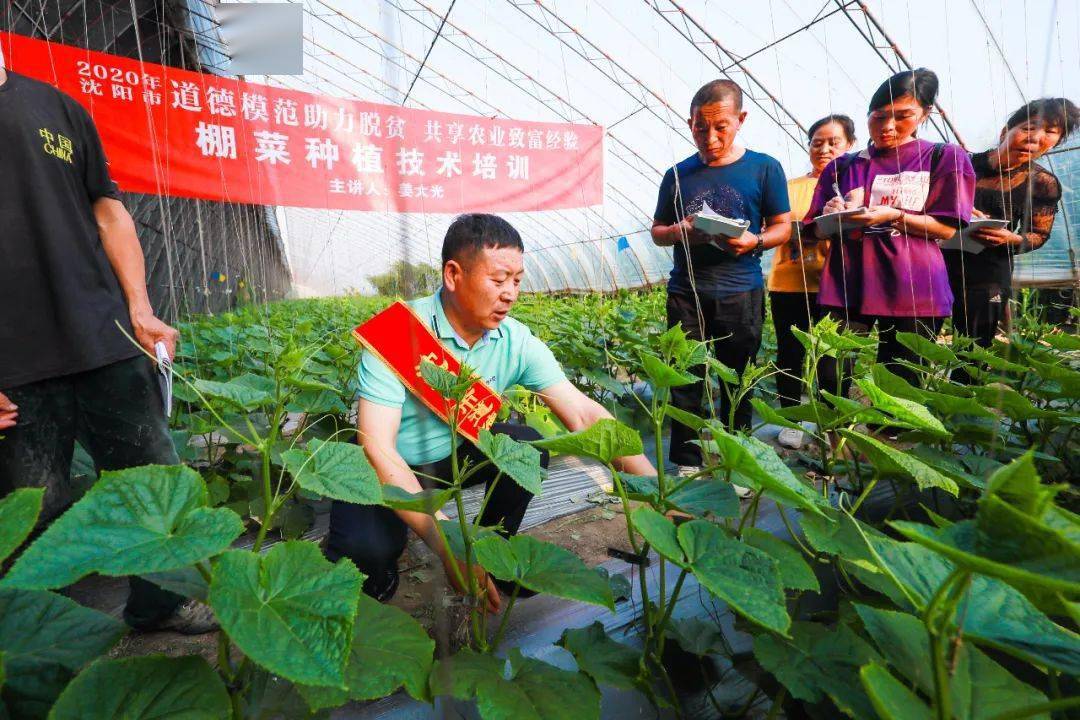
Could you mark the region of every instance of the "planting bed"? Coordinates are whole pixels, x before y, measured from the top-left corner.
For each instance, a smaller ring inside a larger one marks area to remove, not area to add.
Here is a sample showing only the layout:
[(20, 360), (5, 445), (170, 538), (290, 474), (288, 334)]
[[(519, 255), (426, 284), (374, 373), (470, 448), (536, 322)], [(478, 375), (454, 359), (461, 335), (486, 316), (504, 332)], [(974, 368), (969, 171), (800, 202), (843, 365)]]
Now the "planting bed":
[[(357, 351), (348, 331), (387, 302), (360, 298), (280, 303), (187, 322), (177, 366), (175, 440), (186, 466), (131, 469), (98, 477), (82, 462), (76, 469), (89, 492), (29, 543), (43, 501), (39, 489), (19, 490), (0, 506), (0, 717), (161, 717), (428, 717), (434, 708), (492, 718), (705, 717), (1062, 718), (1080, 703), (1075, 679), (1080, 672), (1080, 535), (1074, 483), (1080, 472), (1080, 338), (1029, 313), (1016, 317), (1014, 334), (983, 350), (960, 338), (900, 338), (918, 355), (914, 384), (873, 362), (876, 340), (842, 332), (825, 320), (805, 337), (807, 400), (795, 408), (776, 410), (769, 354), (741, 376), (709, 357), (708, 348), (663, 325), (661, 292), (601, 297), (524, 299), (515, 313), (549, 344), (569, 374), (618, 418), (568, 435), (536, 398), (519, 389), (508, 393), (506, 411), (539, 430), (556, 459), (531, 512), (530, 529), (510, 541), (470, 522), (482, 498), (463, 492), (461, 472), (448, 490), (411, 496), (382, 489), (361, 448), (352, 442)], [(328, 563), (318, 548), (329, 498), (422, 511), (465, 509), (439, 525), (442, 539), (465, 562), (539, 593), (535, 599), (506, 598), (501, 616), (484, 615), (444, 591), (442, 573), (415, 547), (404, 558), (403, 584), (393, 605), (381, 605), (360, 594), (361, 575), (349, 562)], [(211, 606), (223, 631), (197, 640), (166, 634), (127, 637), (116, 615), (127, 575), (137, 575)], [(615, 473), (612, 458), (644, 451), (658, 458), (672, 418), (696, 428), (709, 462), (697, 477), (636, 477)], [(670, 406), (670, 390), (704, 375), (714, 395), (753, 398), (756, 434), (733, 432), (727, 418), (687, 413)], [(507, 481), (537, 490), (542, 479), (537, 448), (485, 434), (478, 445)], [(854, 391), (849, 400), (817, 387), (816, 361), (827, 354), (854, 361)], [(769, 441), (778, 428), (799, 423), (809, 431), (805, 450), (783, 453)], [(420, 369), (429, 384), (451, 400), (464, 392), (462, 380), (427, 363)], [(650, 560), (647, 566), (607, 558), (608, 546)], [(957, 369), (975, 378), (969, 385), (954, 381)], [(752, 490), (741, 503), (732, 484)]]

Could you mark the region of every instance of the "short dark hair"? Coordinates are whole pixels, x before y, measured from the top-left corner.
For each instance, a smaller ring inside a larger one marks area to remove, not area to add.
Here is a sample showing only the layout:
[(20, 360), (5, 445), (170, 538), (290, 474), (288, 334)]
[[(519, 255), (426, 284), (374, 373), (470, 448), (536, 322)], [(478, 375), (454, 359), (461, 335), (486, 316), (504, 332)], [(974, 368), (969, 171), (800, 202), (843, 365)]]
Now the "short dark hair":
[(1061, 127), (1062, 133), (1057, 143), (1059, 144), (1080, 127), (1080, 108), (1066, 98), (1039, 98), (1029, 102), (1010, 115), (1006, 123), (1006, 131), (1026, 122), (1030, 119), (1039, 121), (1045, 126)]
[(707, 83), (697, 90), (692, 99), (690, 109), (691, 116), (696, 109), (708, 104), (718, 102), (730, 98), (734, 103), (736, 110), (742, 111), (743, 94), (739, 85), (729, 79), (717, 79)]
[(840, 125), (846, 138), (849, 143), (854, 143), (856, 139), (855, 124), (849, 116), (842, 114), (830, 114), (814, 122), (809, 128), (807, 132), (808, 141), (812, 141), (813, 137), (817, 130), (826, 125), (833, 123)]
[(467, 262), (477, 253), (486, 248), (498, 248), (511, 247), (524, 251), (523, 241), (517, 230), (508, 222), (502, 218), (491, 214), (471, 213), (458, 216), (450, 225), (443, 240), (442, 253), (443, 266), (452, 259), (462, 263)]
[(886, 80), (876, 91), (872, 97), (869, 106), (869, 111), (873, 111), (890, 104), (901, 97), (910, 96), (925, 110), (929, 111), (934, 105), (938, 91), (939, 83), (937, 76), (933, 71), (925, 68), (918, 68), (897, 73)]

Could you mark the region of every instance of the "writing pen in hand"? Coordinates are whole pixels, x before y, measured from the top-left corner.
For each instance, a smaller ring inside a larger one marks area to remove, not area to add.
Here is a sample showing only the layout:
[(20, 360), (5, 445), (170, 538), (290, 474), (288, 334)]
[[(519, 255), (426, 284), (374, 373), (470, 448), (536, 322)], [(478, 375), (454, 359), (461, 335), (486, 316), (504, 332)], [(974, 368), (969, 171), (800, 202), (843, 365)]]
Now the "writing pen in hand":
[(835, 196), (843, 202), (844, 202), (844, 197), (840, 189), (837, 181), (834, 181), (832, 185), (833, 191), (834, 189)]

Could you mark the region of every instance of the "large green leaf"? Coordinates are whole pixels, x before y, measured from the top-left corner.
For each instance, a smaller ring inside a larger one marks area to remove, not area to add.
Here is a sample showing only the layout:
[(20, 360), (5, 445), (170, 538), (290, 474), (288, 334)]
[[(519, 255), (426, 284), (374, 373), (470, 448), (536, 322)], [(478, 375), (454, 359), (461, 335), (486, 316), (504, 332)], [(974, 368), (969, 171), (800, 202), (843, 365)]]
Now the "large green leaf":
[(363, 449), (358, 444), (314, 439), (307, 444), (307, 450), (292, 449), (281, 453), (282, 461), (299, 486), (305, 490), (331, 499), (364, 505), (376, 505), (382, 502), (382, 490), (376, 472), (369, 462)]
[(313, 711), (338, 706), (351, 699), (361, 701), (381, 698), (394, 692), (403, 685), (410, 696), (422, 701), (429, 701), (428, 680), (433, 666), (434, 642), (416, 621), (404, 611), (360, 594), (351, 648), (345, 674), (346, 688), (298, 686)]
[[(954, 716), (963, 720), (984, 720), (1010, 709), (1017, 709), (1046, 701), (1045, 696), (1016, 678), (969, 643), (962, 643), (955, 648), (949, 686)], [(912, 615), (860, 605), (855, 606), (866, 630), (882, 654), (895, 669), (924, 693), (933, 698), (934, 688), (929, 636), (922, 621)]]
[(1040, 409), (1032, 404), (1028, 399), (1010, 387), (1001, 383), (993, 383), (988, 385), (974, 388), (975, 394), (979, 402), (990, 408), (997, 409), (1013, 420), (1020, 421), (1058, 417), (1057, 413)]
[(381, 489), (382, 493), (382, 504), (387, 507), (398, 510), (408, 510), (433, 514), (451, 500), (454, 492), (453, 488), (426, 489), (416, 493), (411, 493), (395, 485), (384, 484)]
[(0, 697), (15, 717), (44, 717), (48, 709), (70, 679), (83, 666), (112, 647), (126, 631), (124, 624), (103, 613), (82, 606), (67, 597), (45, 591), (0, 589), (0, 650), (3, 654), (7, 676)]
[(801, 527), (808, 543), (817, 551), (842, 557), (849, 560), (859, 560), (872, 561), (872, 556), (869, 547), (864, 539), (864, 535), (871, 538), (888, 538), (884, 534), (841, 511), (833, 508), (827, 508), (819, 515), (802, 514), (800, 519)]
[(742, 540), (749, 545), (763, 551), (777, 561), (783, 586), (786, 588), (819, 592), (819, 583), (810, 566), (799, 550), (795, 547), (769, 532), (751, 526), (743, 531)]
[(770, 446), (753, 437), (728, 433), (716, 423), (711, 423), (710, 428), (716, 448), (723, 458), (723, 467), (738, 473), (740, 482), (744, 481), (755, 489), (759, 489), (778, 502), (818, 513), (829, 504), (825, 499), (797, 477)]
[(740, 511), (740, 503), (734, 487), (729, 483), (711, 479), (700, 479), (686, 482), (665, 498), (665, 502), (673, 508), (698, 517), (726, 518), (737, 517)]
[(970, 349), (959, 352), (958, 355), (975, 363), (983, 363), (995, 370), (1022, 375), (1029, 372), (1029, 367), (1012, 362), (997, 354), (981, 347), (975, 346)]
[[(934, 551), (913, 542), (898, 542), (845, 514), (835, 510), (827, 510), (831, 523), (815, 515), (802, 515), (801, 524), (808, 543), (817, 550), (837, 556), (838, 561), (862, 582), (886, 595), (907, 611), (921, 611), (955, 567), (949, 560)], [(1007, 646), (1011, 652), (1025, 656), (1034, 664), (1044, 664), (1070, 674), (1080, 673), (1080, 636), (1054, 623), (1020, 592), (997, 579), (974, 575), (969, 596), (961, 601), (956, 617), (964, 617), (964, 632), (969, 637), (993, 647)]]
[(685, 618), (671, 618), (668, 625), (668, 636), (677, 642), (681, 648), (687, 652), (701, 656), (723, 653), (731, 653), (722, 628), (710, 620), (692, 617)]
[(722, 362), (712, 357), (708, 357), (707, 362), (708, 367), (723, 383), (735, 386), (739, 386), (739, 376), (736, 371)]
[(219, 720), (230, 716), (231, 709), (229, 696), (219, 676), (202, 657), (179, 657), (147, 656), (99, 660), (89, 667), (71, 682), (58, 699), (49, 716), (49, 720), (156, 720), (160, 718), (174, 718), (186, 720)]
[(687, 426), (696, 432), (700, 431), (705, 426), (706, 422), (704, 419), (694, 413), (677, 408), (673, 405), (669, 404), (664, 407), (665, 414), (673, 420)]
[(763, 668), (774, 675), (788, 690), (793, 697), (811, 703), (822, 702), (827, 696), (842, 711), (851, 717), (870, 720), (876, 717), (869, 698), (858, 679), (858, 669), (871, 662), (882, 662), (880, 657), (873, 648), (845, 625), (830, 629), (821, 624), (799, 621), (792, 624), (790, 641), (770, 634), (757, 635), (754, 640), (754, 655)]
[(834, 425), (848, 425), (854, 422), (859, 422), (867, 424), (892, 425), (897, 424), (893, 419), (874, 408), (852, 399), (834, 394), (828, 391), (822, 390), (821, 394), (835, 409), (838, 421)]
[(979, 576), (974, 576), (969, 594), (958, 606), (957, 617), (963, 617), (965, 635), (992, 648), (1008, 647), (1012, 652), (1026, 657), (1032, 664), (1049, 666), (1071, 676), (1080, 676), (1080, 635), (1055, 623), (1037, 608), (1021, 593), (1000, 580)]
[(420, 365), (419, 371), (422, 379), (444, 398), (454, 398), (464, 389), (459, 376), (434, 364), (428, 360), (424, 360)]
[(650, 507), (639, 507), (631, 512), (631, 522), (634, 528), (649, 544), (656, 552), (665, 558), (681, 566), (686, 565), (685, 555), (679, 543), (677, 528), (671, 520), (659, 512)]
[(524, 657), (516, 647), (509, 652), (511, 672), (508, 680), (505, 675), (505, 659), (478, 654), (469, 649), (462, 650), (452, 657), (438, 662), (432, 675), (431, 686), (433, 694), (450, 696), (463, 701), (475, 700), (482, 720), (598, 720), (600, 713), (600, 694), (592, 681), (582, 673), (565, 671), (534, 659)]
[(931, 720), (935, 716), (925, 702), (889, 673), (887, 669), (876, 663), (870, 663), (860, 669), (860, 680), (875, 710), (883, 720)]
[(33, 529), (40, 511), (44, 492), (43, 488), (20, 488), (0, 500), (0, 564), (22, 544)]
[(629, 427), (612, 419), (602, 418), (588, 428), (577, 432), (530, 442), (536, 447), (563, 454), (591, 457), (605, 463), (610, 463), (614, 458), (641, 454), (644, 451), (640, 435)]
[(354, 620), (363, 576), (350, 562), (344, 559), (335, 564), (328, 562), (314, 543), (290, 541), (275, 545), (263, 556), (245, 551), (227, 551), (215, 563), (208, 599), (223, 629), (243, 652), (263, 667), (294, 682), (322, 686), (344, 687), (344, 671), (352, 639)]
[(905, 452), (867, 435), (855, 431), (842, 429), (837, 432), (856, 445), (867, 457), (876, 470), (884, 476), (895, 476), (914, 482), (921, 491), (936, 487), (957, 497), (959, 489), (954, 480)]
[(541, 452), (529, 444), (517, 441), (505, 434), (493, 434), (486, 430), (480, 430), (478, 448), (491, 460), (498, 469), (534, 496), (539, 496), (542, 490), (541, 485), (544, 475), (544, 471), (541, 465)]
[(693, 520), (678, 527), (679, 542), (699, 583), (730, 606), (733, 611), (766, 628), (785, 635), (791, 623), (786, 607), (782, 583), (777, 561), (767, 554), (731, 537), (717, 525), (703, 520)]
[(24, 552), (0, 585), (36, 589), (64, 587), (93, 572), (115, 576), (160, 572), (184, 567), (222, 552), (244, 530), (240, 516), (227, 508), (207, 508), (207, 488), (197, 472), (184, 466), (147, 466), (112, 472), (106, 472), (84, 497), (56, 521)]
[(888, 369), (885, 365), (875, 364), (871, 370), (874, 383), (882, 390), (892, 396), (916, 402), (943, 416), (948, 417), (959, 414), (993, 418), (993, 414), (970, 396), (962, 396), (932, 391), (914, 387), (905, 380)]
[(978, 490), (984, 490), (986, 486), (986, 479), (980, 474), (973, 473), (968, 465), (964, 463), (964, 458), (953, 453), (948, 453), (936, 447), (929, 445), (917, 445), (906, 452), (912, 456), (929, 465), (939, 472), (951, 478), (960, 485)]
[(640, 358), (645, 372), (654, 388), (663, 389), (688, 385), (698, 381), (697, 377), (680, 371), (667, 364), (662, 360), (647, 352), (642, 352)]
[[(967, 637), (992, 647), (1008, 647), (1010, 652), (1026, 657), (1032, 664), (1049, 666), (1073, 675), (1080, 674), (1080, 635), (1055, 624), (1020, 592), (999, 580), (975, 574), (968, 595), (960, 601), (955, 617), (964, 617), (964, 632)], [(868, 542), (890, 575), (866, 569), (874, 561), (865, 542), (855, 536), (841, 537), (834, 550), (860, 580), (886, 594), (902, 607), (910, 611), (921, 611), (956, 566), (940, 555), (916, 543), (898, 542), (866, 528)], [(856, 521), (846, 517), (829, 527), (838, 529), (847, 528)], [(804, 519), (804, 530), (809, 522), (817, 523), (817, 517)], [(907, 590), (907, 595), (893, 582), (893, 578)], [(908, 602), (908, 596), (914, 598), (915, 606)]]
[[(893, 567), (881, 558), (896, 543), (879, 531), (839, 510), (830, 509), (825, 511), (826, 519), (817, 516), (803, 515), (801, 519), (802, 528), (808, 543), (816, 550), (835, 556), (837, 563), (849, 574), (871, 588), (886, 595), (902, 607), (909, 607), (908, 596), (889, 572)], [(944, 560), (928, 552), (929, 560), (927, 568), (944, 567)]]
[(912, 385), (906, 380), (888, 369), (887, 365), (875, 363), (871, 368), (871, 377), (875, 385), (883, 391), (893, 397), (905, 399), (924, 404), (927, 391)]
[(619, 476), (625, 486), (630, 499), (649, 503), (665, 510), (678, 510), (699, 517), (713, 516), (717, 518), (736, 517), (739, 513), (739, 501), (734, 489), (730, 483), (709, 479), (686, 480), (681, 478), (667, 478), (668, 487), (677, 486), (676, 490), (665, 497), (663, 502), (659, 498), (656, 476), (636, 476), (620, 472)]
[(242, 410), (251, 411), (274, 401), (274, 395), (271, 389), (256, 387), (254, 383), (242, 382), (237, 379), (226, 382), (198, 379), (193, 382), (194, 388), (206, 399), (227, 405)]
[(240, 716), (245, 720), (286, 720), (315, 719), (322, 720), (326, 716), (313, 715), (308, 704), (298, 690), (298, 686), (257, 666), (253, 666), (247, 680), (246, 686), (242, 691), (239, 698)]
[(898, 332), (896, 335), (897, 341), (920, 357), (930, 361), (931, 365), (957, 364), (960, 362), (954, 352), (947, 347), (915, 333), (905, 332)]
[(876, 410), (887, 413), (897, 421), (910, 428), (947, 437), (949, 433), (938, 419), (932, 415), (925, 406), (910, 400), (894, 397), (885, 392), (869, 379), (856, 379), (855, 382), (866, 395), (872, 407)]
[[(465, 546), (460, 522), (456, 519), (439, 519), (437, 521), (445, 536), (453, 554), (460, 559), (464, 560), (465, 554)], [(494, 529), (482, 526), (478, 527), (466, 522), (466, 530), (474, 543), (480, 539), (497, 535)]]
[(572, 653), (581, 671), (591, 677), (599, 685), (608, 685), (619, 688), (648, 690), (648, 686), (641, 676), (641, 653), (610, 638), (605, 631), (603, 624), (598, 621), (584, 628), (565, 630), (557, 644)]
[(205, 577), (193, 566), (156, 573), (144, 574), (143, 578), (165, 589), (188, 598), (192, 598), (205, 602), (208, 594), (209, 584)]
[(840, 420), (840, 414), (834, 409), (823, 403), (812, 399), (810, 403), (784, 408), (775, 409), (775, 413), (781, 417), (793, 422), (811, 422), (816, 424), (820, 430), (835, 427)]
[(474, 546), (477, 560), (492, 576), (505, 581), (516, 582), (530, 590), (615, 609), (609, 582), (594, 569), (590, 568), (575, 554), (557, 545), (539, 540), (530, 536), (518, 535), (507, 539), (495, 533), (477, 541)]
[(756, 397), (750, 399), (750, 403), (758, 415), (765, 423), (787, 428), (803, 431), (803, 427), (798, 423), (788, 419), (781, 415), (771, 406), (761, 399)]
[(988, 478), (986, 496), (997, 495), (1021, 512), (1036, 518), (1043, 518), (1052, 508), (1055, 496), (1062, 490), (1064, 486), (1051, 486), (1042, 483), (1034, 464), (1033, 453), (1029, 452), (997, 470)]
[(996, 530), (992, 534), (981, 530), (974, 520), (965, 521), (940, 529), (905, 521), (894, 521), (889, 523), (904, 536), (945, 556), (957, 564), (974, 572), (1002, 579), (1025, 590), (1032, 588), (1064, 593), (1068, 597), (1080, 596), (1080, 549), (1060, 532), (1043, 524), (1016, 510), (995, 497), (990, 497), (978, 509), (988, 526), (992, 517)]

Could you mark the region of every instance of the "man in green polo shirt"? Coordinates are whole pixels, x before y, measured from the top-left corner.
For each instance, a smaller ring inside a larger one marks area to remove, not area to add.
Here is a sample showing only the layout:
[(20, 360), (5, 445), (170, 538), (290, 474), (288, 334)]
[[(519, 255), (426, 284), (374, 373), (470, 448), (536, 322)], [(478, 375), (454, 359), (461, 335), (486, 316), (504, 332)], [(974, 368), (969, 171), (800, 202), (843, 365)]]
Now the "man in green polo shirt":
[[(436, 294), (409, 303), (415, 312), (459, 361), (470, 366), (496, 393), (516, 384), (536, 392), (570, 431), (582, 430), (611, 414), (568, 381), (549, 349), (523, 324), (507, 316), (519, 293), (523, 269), (523, 245), (520, 235), (508, 222), (494, 215), (472, 214), (458, 217), (447, 230), (442, 249), (443, 285)], [(415, 493), (432, 481), (418, 479), (417, 474), (450, 480), (450, 443), (446, 424), (411, 394), (389, 368), (371, 353), (364, 353), (360, 366), (359, 439), (381, 481)], [(443, 562), (449, 582), (460, 592), (450, 562), (428, 514), (333, 502), (326, 553), (332, 561), (348, 556), (367, 577), (364, 592), (382, 601), (391, 598), (398, 586), (397, 561), (406, 546), (408, 528), (413, 530)], [(485, 526), (500, 525), (507, 533), (516, 533), (532, 496), (515, 482), (497, 482), (480, 523)], [(655, 475), (655, 469), (644, 455), (618, 459), (617, 468), (634, 474)], [(541, 437), (530, 427), (498, 422), (490, 430), (524, 441)], [(499, 583), (477, 568), (478, 579), (487, 590), (488, 610), (500, 609)], [(490, 465), (473, 476), (473, 481), (491, 483), (496, 473)], [(480, 458), (479, 451), (468, 442), (460, 444), (460, 452)]]

